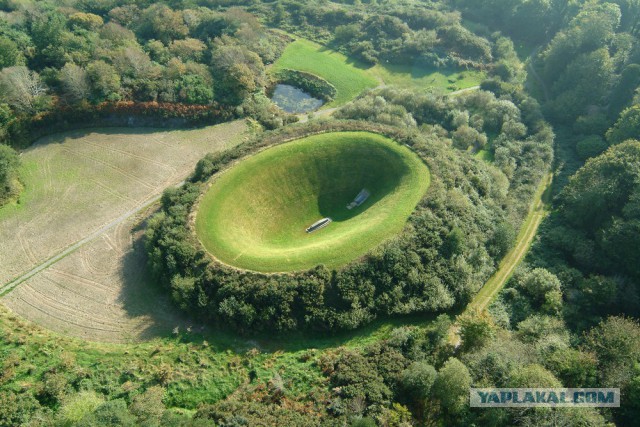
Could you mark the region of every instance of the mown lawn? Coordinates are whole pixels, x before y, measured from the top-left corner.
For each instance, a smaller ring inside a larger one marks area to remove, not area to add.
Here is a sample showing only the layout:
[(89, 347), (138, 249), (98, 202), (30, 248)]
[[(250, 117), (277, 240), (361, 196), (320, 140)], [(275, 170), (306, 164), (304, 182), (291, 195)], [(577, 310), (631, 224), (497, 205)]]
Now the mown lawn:
[(432, 88), (444, 93), (476, 86), (480, 84), (485, 77), (485, 73), (474, 70), (446, 69), (436, 69), (417, 64), (412, 66), (384, 63), (373, 66), (368, 66), (337, 52), (305, 39), (297, 39), (286, 48), (283, 54), (272, 66), (272, 71), (283, 69), (291, 69), (308, 72), (323, 78), (335, 86), (337, 90), (337, 96), (333, 101), (325, 106), (334, 107), (342, 105), (353, 99), (365, 90), (383, 85), (415, 90), (423, 90)]
[[(254, 271), (275, 272), (301, 270), (323, 264), (330, 268), (336, 268), (357, 258), (400, 231), (429, 185), (429, 172), (423, 162), (407, 148), (379, 135), (363, 132), (344, 132), (312, 136), (269, 149), (243, 161), (218, 177), (203, 198), (196, 219), (197, 234), (204, 246), (218, 259), (227, 264)], [(351, 210), (345, 208), (364, 187), (372, 194), (364, 204)], [(305, 232), (306, 227), (325, 216), (334, 220), (327, 227), (310, 234)]]
[(458, 90), (476, 86), (480, 84), (484, 78), (484, 73), (475, 70), (437, 69), (425, 67), (418, 64), (413, 66), (405, 65), (383, 64), (378, 64), (367, 71), (383, 81), (385, 85), (417, 90), (429, 88), (435, 88), (444, 92), (452, 92)]
[(367, 89), (376, 87), (380, 84), (376, 79), (344, 55), (330, 50), (322, 46), (307, 40), (300, 39), (291, 43), (285, 50), (281, 57), (274, 63), (272, 70), (276, 71), (280, 69), (290, 69), (312, 73), (324, 79), (336, 87), (337, 94), (334, 100), (326, 106), (335, 107), (345, 104)]

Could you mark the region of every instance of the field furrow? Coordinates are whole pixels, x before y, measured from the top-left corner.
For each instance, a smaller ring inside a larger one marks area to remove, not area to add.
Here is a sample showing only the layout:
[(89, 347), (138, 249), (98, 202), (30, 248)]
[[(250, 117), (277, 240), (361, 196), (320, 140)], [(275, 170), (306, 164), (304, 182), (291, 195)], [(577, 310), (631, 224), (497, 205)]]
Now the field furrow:
[[(155, 200), (167, 186), (180, 184), (193, 169), (197, 161), (208, 152), (222, 150), (243, 141), (247, 131), (246, 123), (239, 121), (196, 130), (160, 131), (99, 130), (88, 132), (73, 132), (46, 138), (23, 153), (23, 177), (26, 189), (19, 203), (0, 208), (0, 289), (6, 293), (1, 301), (14, 312), (54, 331), (96, 341), (120, 342), (136, 340), (170, 332), (174, 327), (186, 324), (172, 307), (163, 290), (157, 288), (147, 276), (141, 238), (143, 233), (137, 225), (154, 211), (148, 202)], [(23, 280), (11, 281), (23, 275)]]

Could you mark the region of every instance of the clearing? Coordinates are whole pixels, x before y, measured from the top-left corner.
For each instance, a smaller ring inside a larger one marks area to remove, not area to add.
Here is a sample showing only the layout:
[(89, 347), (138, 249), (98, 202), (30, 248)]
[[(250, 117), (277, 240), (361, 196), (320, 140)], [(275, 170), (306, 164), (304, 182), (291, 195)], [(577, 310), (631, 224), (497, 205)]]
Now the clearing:
[(324, 108), (340, 106), (352, 100), (365, 90), (381, 86), (394, 86), (414, 90), (423, 90), (434, 88), (444, 93), (451, 92), (478, 86), (486, 76), (483, 72), (472, 70), (436, 69), (417, 64), (413, 66), (386, 64), (380, 64), (373, 66), (369, 66), (323, 46), (307, 40), (298, 38), (297, 40), (289, 44), (282, 55), (272, 66), (272, 70), (290, 69), (312, 73), (326, 80), (337, 88), (336, 99), (322, 107)]
[(374, 88), (380, 84), (377, 80), (340, 53), (332, 51), (308, 40), (300, 39), (289, 44), (281, 56), (272, 66), (272, 70), (289, 69), (311, 73), (324, 79), (333, 85), (337, 91), (336, 98), (331, 102), (324, 105), (333, 107), (342, 105), (350, 101), (366, 89)]
[[(165, 131), (157, 130), (103, 129), (70, 132), (44, 138), (24, 152), (22, 173), (25, 189), (18, 203), (0, 208), (0, 289), (4, 292), (14, 289), (3, 297), (2, 302), (21, 316), (60, 332), (92, 340), (119, 341), (142, 338), (154, 334), (160, 321), (163, 330), (177, 325), (174, 316), (162, 301), (162, 294), (149, 286), (142, 250), (139, 246), (140, 230), (134, 231), (134, 226), (144, 218), (144, 207), (158, 197), (167, 186), (177, 185), (189, 175), (198, 160), (208, 152), (226, 149), (242, 141), (247, 129), (245, 122), (238, 121), (202, 129)], [(6, 285), (41, 265), (109, 224), (113, 226), (65, 257), (25, 280)]]
[[(268, 149), (242, 161), (217, 177), (199, 204), (195, 224), (197, 234), (204, 246), (220, 261), (239, 268), (263, 272), (276, 272), (302, 270), (323, 264), (330, 268), (337, 268), (357, 258), (402, 230), (409, 216), (428, 188), (430, 180), (428, 169), (415, 153), (385, 137), (367, 132), (333, 132), (304, 138)], [(346, 208), (364, 187), (372, 194), (361, 206), (350, 210)], [(304, 232), (309, 225), (327, 216), (333, 220), (327, 226), (311, 234)]]

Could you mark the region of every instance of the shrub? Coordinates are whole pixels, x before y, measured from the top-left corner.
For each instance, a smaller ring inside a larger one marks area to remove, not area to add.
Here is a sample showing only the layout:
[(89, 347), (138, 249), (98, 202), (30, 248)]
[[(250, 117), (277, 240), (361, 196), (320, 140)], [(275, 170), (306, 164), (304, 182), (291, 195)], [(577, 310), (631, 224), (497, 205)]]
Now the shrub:
[(608, 147), (608, 145), (602, 137), (598, 135), (590, 135), (579, 140), (576, 145), (576, 150), (579, 157), (583, 160), (596, 156), (604, 152)]
[(331, 84), (325, 80), (317, 76), (310, 73), (287, 69), (282, 69), (277, 72), (275, 76), (277, 83), (288, 84), (296, 87), (306, 92), (316, 98), (322, 99), (326, 102), (332, 101), (337, 92), (336, 88)]

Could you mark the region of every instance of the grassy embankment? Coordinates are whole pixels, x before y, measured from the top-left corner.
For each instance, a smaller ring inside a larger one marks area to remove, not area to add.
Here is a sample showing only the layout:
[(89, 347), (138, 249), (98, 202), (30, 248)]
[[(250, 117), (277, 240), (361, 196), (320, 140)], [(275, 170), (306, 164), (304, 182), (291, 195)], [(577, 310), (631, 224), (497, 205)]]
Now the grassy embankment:
[[(320, 264), (335, 268), (353, 260), (400, 231), (429, 185), (429, 172), (421, 160), (407, 148), (379, 135), (362, 132), (346, 132), (312, 136), (269, 149), (243, 161), (217, 178), (202, 200), (196, 220), (196, 231), (203, 244), (213, 255), (224, 263), (245, 269), (264, 272), (292, 271), (310, 268)], [(364, 204), (349, 211), (346, 207), (364, 187), (372, 194)], [(304, 229), (325, 216), (334, 221), (321, 230), (308, 234)]]

